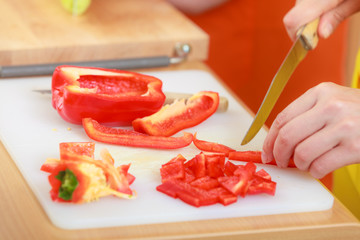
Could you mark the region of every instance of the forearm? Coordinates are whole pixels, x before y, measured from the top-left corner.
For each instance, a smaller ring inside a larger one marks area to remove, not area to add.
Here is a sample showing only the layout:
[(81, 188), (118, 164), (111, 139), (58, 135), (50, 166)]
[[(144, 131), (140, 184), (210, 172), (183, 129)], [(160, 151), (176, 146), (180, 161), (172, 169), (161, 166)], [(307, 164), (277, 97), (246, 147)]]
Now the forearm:
[(173, 5), (180, 10), (186, 13), (195, 15), (196, 14), (200, 14), (204, 12), (214, 8), (228, 1), (229, 0), (167, 0)]

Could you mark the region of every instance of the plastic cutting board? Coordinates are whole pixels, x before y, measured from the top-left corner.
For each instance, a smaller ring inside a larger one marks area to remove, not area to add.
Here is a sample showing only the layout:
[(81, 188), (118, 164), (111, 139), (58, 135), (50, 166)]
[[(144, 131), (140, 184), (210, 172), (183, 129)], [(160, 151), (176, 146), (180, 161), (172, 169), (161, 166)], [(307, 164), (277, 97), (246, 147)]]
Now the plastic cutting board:
[[(135, 182), (130, 186), (138, 192), (138, 197), (134, 200), (119, 199), (111, 196), (103, 198), (96, 202), (79, 205), (52, 202), (49, 195), (50, 186), (47, 179), (48, 174), (38, 170), (47, 158), (59, 158), (59, 142), (92, 141), (87, 136), (81, 126), (74, 125), (64, 121), (51, 106), (51, 96), (37, 93), (31, 90), (40, 89), (51, 89), (51, 77), (36, 77), (19, 79), (0, 79), (0, 138), (54, 225), (66, 229), (78, 229), (133, 225), (224, 218), (316, 211), (329, 210), (333, 204), (333, 196), (316, 180), (307, 173), (292, 169), (281, 169), (274, 166), (258, 165), (258, 169), (263, 168), (271, 174), (273, 180), (277, 182), (277, 191), (275, 196), (262, 195), (250, 196), (238, 199), (236, 203), (225, 207), (220, 204), (198, 208), (193, 207), (156, 191), (156, 186), (160, 184), (160, 177), (159, 170), (161, 165), (181, 152), (188, 160), (200, 152), (193, 144), (185, 148), (174, 150), (156, 150), (140, 148), (134, 148), (96, 143), (96, 157), (100, 149), (106, 147), (116, 160), (115, 165), (131, 163), (130, 172), (136, 176)], [(220, 95), (227, 97), (229, 101), (229, 108), (227, 112), (214, 114), (211, 118), (197, 126), (186, 130), (193, 133), (198, 132), (197, 138), (222, 143), (238, 150), (260, 150), (266, 133), (264, 129), (246, 146), (240, 146), (241, 140), (252, 121), (252, 117), (242, 105), (236, 101), (222, 85), (210, 74), (203, 71), (188, 70), (180, 71), (149, 72), (163, 81), (163, 91), (194, 93), (203, 90), (218, 91)]]

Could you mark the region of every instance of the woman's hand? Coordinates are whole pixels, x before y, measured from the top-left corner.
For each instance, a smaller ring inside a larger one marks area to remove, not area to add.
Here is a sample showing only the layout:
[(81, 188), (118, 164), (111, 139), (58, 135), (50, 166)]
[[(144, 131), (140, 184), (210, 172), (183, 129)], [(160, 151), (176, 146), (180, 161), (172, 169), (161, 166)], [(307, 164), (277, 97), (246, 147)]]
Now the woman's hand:
[(343, 166), (355, 163), (360, 163), (360, 90), (341, 86), (331, 83), (322, 83), (317, 86), (309, 90), (304, 94), (293, 102), (278, 115), (274, 121), (264, 142), (263, 149), (262, 160), (265, 164), (275, 158), (279, 167), (287, 167), (290, 158), (293, 157), (296, 166), (301, 170), (308, 171), (316, 178), (321, 178), (334, 170)]
[(306, 24), (319, 17), (320, 17), (320, 20), (318, 28), (318, 35), (322, 38), (326, 38), (330, 36), (335, 29), (343, 20), (351, 15), (356, 12), (360, 10), (360, 0), (297, 0), (295, 5), (285, 16), (283, 20), (288, 34), (292, 40), (295, 40), (298, 29), (302, 26)]

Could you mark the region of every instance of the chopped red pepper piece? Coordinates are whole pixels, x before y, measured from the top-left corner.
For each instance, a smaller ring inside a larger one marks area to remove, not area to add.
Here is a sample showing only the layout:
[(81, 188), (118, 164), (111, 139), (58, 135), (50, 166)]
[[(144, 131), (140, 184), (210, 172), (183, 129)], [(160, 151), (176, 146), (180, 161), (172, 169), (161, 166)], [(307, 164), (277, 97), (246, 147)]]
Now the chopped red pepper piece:
[(257, 176), (253, 176), (249, 187), (248, 188), (247, 194), (257, 194), (264, 193), (275, 196), (276, 182)]
[(194, 180), (189, 184), (195, 187), (200, 188), (205, 190), (209, 190), (219, 186), (219, 184), (218, 180), (207, 175), (208, 176), (205, 176)]
[(267, 180), (271, 180), (271, 178), (270, 174), (269, 174), (263, 169), (260, 170), (254, 173), (254, 175), (262, 178)]
[(163, 106), (160, 110), (152, 115), (134, 120), (132, 123), (134, 130), (140, 132), (155, 136), (170, 136), (186, 128), (189, 128), (197, 125), (209, 118), (217, 110), (219, 103), (219, 96), (217, 92), (203, 91), (194, 95), (187, 100), (182, 99), (171, 104)]
[(193, 138), (193, 142), (196, 147), (200, 150), (210, 152), (223, 153), (227, 156), (228, 156), (230, 152), (234, 152), (235, 150), (229, 147), (222, 144), (206, 141), (197, 139), (196, 136), (197, 133), (195, 133)]
[(190, 145), (192, 141), (193, 135), (189, 133), (184, 132), (184, 135), (181, 137), (170, 137), (152, 136), (134, 131), (125, 129), (115, 128), (108, 127), (100, 124), (95, 120), (90, 118), (83, 118), (83, 126), (85, 130), (87, 135), (94, 140), (106, 143), (121, 145), (125, 146), (140, 147), (150, 148), (165, 149), (172, 149), (181, 148)]
[(239, 168), (234, 172), (234, 176), (227, 176), (221, 177), (218, 179), (220, 184), (221, 185), (226, 189), (236, 195), (241, 195), (239, 196), (245, 197), (246, 194), (249, 186), (249, 181), (251, 177), (251, 174), (244, 169)]
[(95, 143), (91, 142), (63, 142), (59, 144), (60, 155), (60, 159), (69, 159), (73, 155), (87, 156), (94, 159)]
[(102, 123), (122, 125), (130, 125), (134, 119), (150, 115), (158, 111), (162, 106), (165, 100), (165, 96), (162, 91), (162, 81), (154, 77), (131, 72), (88, 67), (62, 66), (58, 66), (53, 73), (52, 82), (52, 105), (58, 112), (63, 119), (69, 122), (77, 124), (81, 124), (83, 118), (90, 117)]
[(131, 164), (128, 164), (124, 165), (120, 165), (117, 169), (119, 172), (119, 174), (125, 175), (127, 179), (128, 183), (128, 185), (131, 185), (135, 180), (135, 176), (131, 174), (128, 172), (130, 165)]
[(196, 178), (198, 178), (206, 176), (206, 158), (205, 154), (201, 153), (195, 156), (195, 164), (193, 168), (192, 168)]
[(236, 202), (237, 200), (237, 196), (225, 189), (226, 188), (221, 187), (217, 187), (210, 190), (209, 193), (212, 194), (216, 195), (218, 198), (218, 202), (224, 205), (225, 206), (229, 205)]
[(206, 206), (213, 204), (220, 203), (226, 206), (237, 201), (238, 196), (244, 197), (248, 194), (257, 194), (264, 193), (274, 195), (276, 188), (276, 183), (271, 181), (270, 175), (264, 170), (256, 171), (256, 165), (250, 162), (245, 165), (236, 165), (228, 161), (224, 163), (226, 157), (222, 154), (217, 154), (207, 155), (203, 153), (199, 153), (193, 158), (188, 161), (180, 154), (161, 167), (160, 171), (162, 180), (162, 184), (156, 187), (157, 190), (174, 198), (178, 198), (187, 203), (196, 207)]
[(173, 161), (175, 162), (170, 162), (166, 164), (165, 164), (161, 167), (160, 171), (162, 182), (164, 182), (170, 179), (183, 179), (185, 176), (185, 172), (183, 164), (181, 161)]
[(229, 161), (227, 161), (224, 166), (224, 170), (223, 170), (225, 175), (228, 176), (233, 176), (234, 174), (234, 173), (238, 167), (238, 166), (233, 163)]
[(216, 178), (223, 176), (224, 176), (224, 172), (223, 172), (225, 161), (225, 155), (221, 154), (214, 154), (210, 155), (206, 155), (206, 175), (211, 177)]
[[(261, 151), (236, 151), (234, 152), (230, 152), (228, 157), (229, 157), (230, 160), (234, 160), (247, 162), (262, 163), (261, 156)], [(294, 162), (292, 158), (287, 166), (292, 168), (296, 167)], [(277, 165), (275, 160), (274, 160), (266, 164)]]

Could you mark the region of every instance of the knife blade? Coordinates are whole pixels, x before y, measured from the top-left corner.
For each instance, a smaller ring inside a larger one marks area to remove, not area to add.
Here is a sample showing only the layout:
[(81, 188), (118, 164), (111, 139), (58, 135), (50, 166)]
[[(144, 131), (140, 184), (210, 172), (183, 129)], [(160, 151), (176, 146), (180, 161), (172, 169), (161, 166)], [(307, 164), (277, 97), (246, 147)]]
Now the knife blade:
[(308, 51), (314, 49), (318, 42), (317, 30), (319, 19), (315, 19), (315, 20), (307, 24), (300, 29), (297, 34), (297, 38), (277, 72), (274, 77), (259, 109), (251, 125), (243, 139), (240, 145), (245, 145), (253, 139), (266, 121), (279, 97), (284, 88), (291, 76), (294, 71), (298, 65), (305, 57)]
[(69, 65), (89, 67), (93, 67), (113, 69), (119, 69), (123, 70), (132, 69), (151, 68), (162, 67), (166, 67), (170, 65), (178, 64), (186, 60), (191, 51), (191, 45), (184, 43), (179, 42), (175, 44), (174, 49), (174, 56), (171, 57), (167, 56), (143, 57), (139, 58), (117, 59), (105, 60), (92, 61), (72, 62), (64, 62), (41, 64), (26, 65), (4, 66), (0, 66), (0, 78), (6, 78), (27, 77), (31, 76), (52, 75), (56, 67), (60, 65)]
[[(166, 97), (164, 104), (164, 105), (173, 103), (175, 100), (186, 99), (187, 99), (194, 95), (192, 94), (186, 93), (168, 92), (164, 92), (164, 93)], [(229, 102), (228, 104), (228, 100), (226, 97), (220, 96), (219, 99), (219, 104), (216, 112), (226, 112), (228, 108)], [(32, 90), (32, 91), (37, 93), (49, 95), (51, 94), (51, 90), (47, 89), (36, 89)]]

